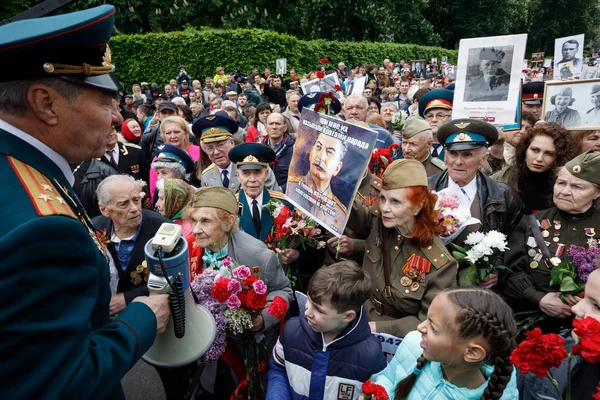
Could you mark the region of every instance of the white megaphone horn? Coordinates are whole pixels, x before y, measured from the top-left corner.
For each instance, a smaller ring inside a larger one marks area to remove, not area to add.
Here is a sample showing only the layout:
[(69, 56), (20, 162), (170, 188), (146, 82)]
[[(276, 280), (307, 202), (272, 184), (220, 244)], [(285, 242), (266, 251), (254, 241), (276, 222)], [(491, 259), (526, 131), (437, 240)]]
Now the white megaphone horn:
[(153, 345), (142, 358), (149, 364), (159, 367), (173, 368), (189, 364), (201, 358), (208, 350), (213, 343), (216, 331), (216, 324), (213, 316), (206, 308), (195, 303), (191, 293), (190, 282), (189, 255), (187, 241), (181, 237), (182, 230), (179, 225), (170, 223), (163, 223), (154, 238), (148, 241), (144, 248), (146, 261), (149, 271), (148, 287), (150, 296), (159, 294), (168, 293), (171, 313), (165, 332), (157, 336)]

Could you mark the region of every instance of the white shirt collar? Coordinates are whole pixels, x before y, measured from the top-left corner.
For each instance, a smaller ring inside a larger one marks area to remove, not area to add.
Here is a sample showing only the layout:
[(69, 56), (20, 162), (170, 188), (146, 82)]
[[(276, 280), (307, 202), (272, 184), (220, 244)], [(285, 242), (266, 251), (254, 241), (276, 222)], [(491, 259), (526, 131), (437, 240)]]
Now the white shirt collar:
[(224, 170), (228, 171), (227, 177), (231, 180), (232, 174), (232, 166), (235, 164), (232, 162), (231, 161), (227, 168), (224, 169), (217, 166), (217, 168), (222, 179)]
[(477, 174), (473, 179), (462, 188), (457, 184), (448, 176), (448, 188), (452, 188), (460, 192), (460, 191), (464, 190), (470, 201), (468, 205), (472, 204), (472, 203), (476, 196), (477, 192)]
[(61, 171), (66, 179), (72, 187), (74, 185), (75, 179), (67, 160), (61, 155), (34, 137), (23, 131), (0, 119), (0, 128), (26, 142), (37, 149), (49, 158)]
[[(256, 198), (257, 204), (259, 209), (259, 213), (260, 213), (262, 208), (263, 202), (263, 195), (264, 189)], [(246, 199), (252, 215), (253, 217), (252, 205), (253, 201), (255, 200), (246, 194)]]

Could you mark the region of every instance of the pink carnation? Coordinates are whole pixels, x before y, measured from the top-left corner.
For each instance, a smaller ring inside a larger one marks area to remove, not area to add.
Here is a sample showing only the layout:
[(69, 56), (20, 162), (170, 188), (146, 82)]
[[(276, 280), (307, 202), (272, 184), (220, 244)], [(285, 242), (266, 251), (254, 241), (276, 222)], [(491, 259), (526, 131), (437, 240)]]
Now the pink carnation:
[(222, 262), (222, 266), (226, 267), (230, 267), (232, 265), (232, 261), (231, 257), (227, 256)]
[(250, 269), (243, 265), (242, 265), (232, 270), (233, 276), (239, 279), (244, 280), (249, 277), (251, 273)]
[(262, 280), (258, 280), (253, 283), (253, 288), (256, 293), (260, 295), (264, 294), (267, 292), (267, 288), (265, 284)]
[(227, 301), (227, 306), (231, 309), (237, 309), (241, 306), (241, 302), (237, 295), (233, 294), (234, 295), (231, 295)]
[(234, 295), (242, 291), (242, 287), (239, 281), (237, 280), (231, 280), (228, 284), (227, 289)]

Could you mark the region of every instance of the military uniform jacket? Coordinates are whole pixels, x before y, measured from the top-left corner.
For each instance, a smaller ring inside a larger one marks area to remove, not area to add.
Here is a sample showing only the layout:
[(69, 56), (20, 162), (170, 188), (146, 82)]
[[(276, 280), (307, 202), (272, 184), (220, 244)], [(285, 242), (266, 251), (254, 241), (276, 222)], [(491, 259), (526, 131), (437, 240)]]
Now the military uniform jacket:
[(40, 150), (17, 136), (0, 129), (0, 184), (4, 191), (0, 199), (0, 290), (2, 294), (0, 313), (0, 355), (3, 361), (0, 365), (0, 399), (123, 399), (120, 379), (150, 347), (156, 334), (156, 319), (149, 307), (140, 303), (130, 304), (113, 323), (109, 323), (110, 279), (107, 260), (92, 228), (84, 222), (68, 179), (59, 167)]
[[(539, 310), (539, 302), (547, 293), (559, 291), (557, 287), (550, 287), (550, 275), (551, 271), (542, 260), (534, 262), (534, 257), (527, 253), (532, 249), (539, 253), (537, 244), (533, 247), (528, 246), (528, 240), (533, 234), (525, 216), (521, 220), (510, 237), (508, 245), (509, 249), (505, 255), (505, 265), (511, 269), (512, 273), (503, 273), (501, 285), (501, 291), (513, 306), (519, 310)], [(586, 236), (586, 228), (593, 228), (600, 231), (600, 212), (593, 206), (583, 214), (568, 214), (555, 207), (533, 214), (540, 223), (546, 219), (551, 225), (548, 236), (543, 239), (547, 242), (551, 257), (558, 256), (557, 250), (564, 245), (563, 251), (559, 258), (566, 262), (573, 261), (567, 254), (568, 249), (572, 244), (588, 248), (588, 241), (590, 237)], [(595, 234), (596, 239), (600, 236)], [(540, 228), (543, 234), (544, 229)]]
[(593, 108), (586, 112), (584, 125), (589, 126), (600, 126), (600, 109), (594, 108)]
[[(140, 146), (133, 144), (125, 144), (121, 142), (116, 142), (119, 149), (119, 159), (116, 168), (120, 173), (130, 175), (136, 180), (140, 179), (145, 181), (147, 184), (149, 181), (149, 170), (146, 158)], [(101, 161), (112, 166), (107, 158), (106, 154), (101, 157)]]
[[(172, 221), (153, 211), (147, 210), (142, 210), (142, 217), (140, 230), (135, 242), (128, 265), (123, 269), (118, 257), (117, 250), (114, 243), (107, 243), (107, 247), (111, 254), (119, 274), (119, 281), (117, 293), (123, 293), (127, 304), (128, 304), (135, 298), (139, 296), (148, 296), (148, 290), (147, 286), (148, 276), (148, 271), (145, 259), (144, 247), (149, 240), (154, 237), (160, 226), (164, 223), (172, 223)], [(112, 221), (107, 217), (103, 216), (99, 216), (93, 219), (94, 226), (97, 231), (104, 232), (110, 238), (114, 228)]]
[[(217, 166), (213, 163), (203, 171), (201, 181), (201, 186), (223, 186), (222, 177)], [(229, 185), (228, 189), (235, 194), (241, 190), (241, 185), (237, 177), (237, 173), (236, 164), (232, 162), (231, 176), (229, 176)], [(269, 167), (267, 179), (265, 183), (265, 188), (276, 191), (281, 191), (273, 172)]]
[(443, 161), (436, 157), (432, 157), (430, 153), (427, 158), (422, 163), (425, 168), (428, 177), (435, 175), (444, 171), (446, 167)]
[[(433, 244), (425, 248), (419, 248), (403, 237), (395, 230), (389, 235), (388, 250), (390, 272), (391, 294), (388, 298), (384, 293), (385, 285), (383, 262), (384, 254), (382, 250), (382, 232), (390, 232), (384, 228), (381, 219), (355, 199), (348, 223), (349, 228), (366, 239), (365, 246), (365, 254), (362, 265), (363, 269), (369, 273), (372, 280), (372, 296), (364, 305), (370, 321), (376, 321), (377, 331), (403, 337), (409, 332), (415, 330), (420, 322), (426, 319), (428, 309), (435, 296), (441, 291), (456, 286), (456, 278), (457, 264), (438, 237), (436, 237)], [(412, 287), (418, 279), (410, 279), (402, 270), (412, 254), (431, 263), (429, 272), (425, 276), (425, 280)], [(399, 319), (380, 312), (377, 302), (381, 302), (383, 306), (395, 309), (398, 314), (403, 314)], [(407, 279), (412, 282), (407, 287)]]
[(261, 211), (260, 215), (261, 227), (260, 234), (258, 236), (252, 220), (251, 205), (252, 199), (247, 198), (243, 190), (241, 190), (238, 195), (238, 200), (242, 207), (241, 214), (239, 215), (240, 223), (240, 227), (243, 231), (257, 239), (264, 241), (271, 230), (274, 222), (274, 218), (267, 209), (261, 207), (265, 205), (273, 198), (279, 200), (291, 209), (293, 209), (293, 206), (285, 200), (285, 195), (280, 192), (275, 192), (267, 189), (263, 189), (263, 193), (262, 204), (257, 205)]
[(567, 107), (562, 113), (558, 113), (556, 109), (547, 112), (545, 120), (547, 122), (555, 122), (565, 127), (575, 127), (581, 125), (581, 118), (579, 113), (575, 110)]

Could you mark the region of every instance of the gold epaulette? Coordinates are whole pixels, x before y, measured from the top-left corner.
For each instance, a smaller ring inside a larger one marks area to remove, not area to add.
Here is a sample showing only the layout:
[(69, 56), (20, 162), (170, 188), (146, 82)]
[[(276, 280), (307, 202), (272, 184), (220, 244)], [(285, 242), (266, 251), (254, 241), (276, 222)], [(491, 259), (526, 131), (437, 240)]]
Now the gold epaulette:
[(421, 248), (421, 250), (437, 270), (444, 265), (450, 260), (450, 256), (448, 252), (445, 247), (440, 246), (434, 242), (433, 244), (427, 247)]
[(53, 184), (50, 179), (34, 168), (8, 155), (8, 160), (32, 202), (35, 209), (39, 216), (44, 216), (61, 215), (73, 218), (78, 219), (73, 211), (59, 193), (58, 189)]
[(213, 168), (214, 168), (215, 164), (214, 163), (210, 165), (202, 171), (202, 175), (203, 174), (209, 170)]
[(280, 200), (286, 200), (285, 194), (281, 192), (268, 189), (268, 192), (271, 197)]
[(236, 193), (235, 196), (236, 200), (240, 201), (239, 200), (239, 194), (241, 192)]
[(288, 175), (288, 183), (297, 183), (301, 181), (303, 177), (299, 176)]
[(127, 142), (128, 143), (123, 143), (125, 147), (126, 146), (134, 148), (141, 149), (141, 146), (140, 146), (136, 144)]

